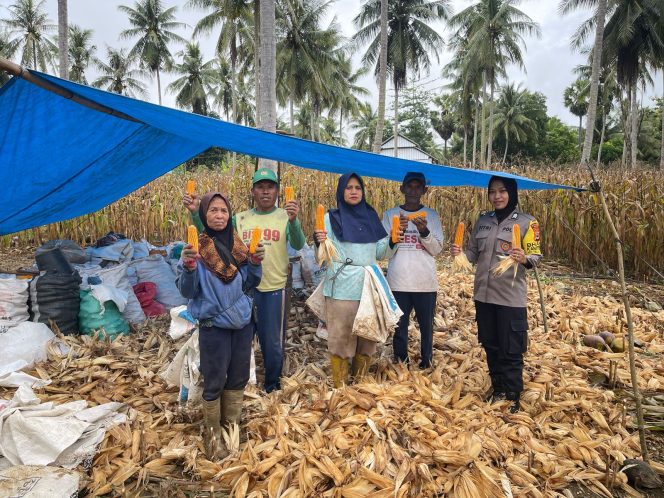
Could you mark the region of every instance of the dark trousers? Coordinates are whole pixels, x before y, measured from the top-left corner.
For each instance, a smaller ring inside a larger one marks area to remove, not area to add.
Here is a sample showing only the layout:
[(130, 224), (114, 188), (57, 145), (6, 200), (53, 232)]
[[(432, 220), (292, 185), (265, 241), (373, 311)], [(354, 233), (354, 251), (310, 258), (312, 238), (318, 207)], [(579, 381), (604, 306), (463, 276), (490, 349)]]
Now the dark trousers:
[(432, 361), (433, 339), (433, 321), (436, 303), (437, 292), (404, 292), (394, 291), (393, 294), (397, 303), (403, 314), (399, 321), (393, 340), (394, 357), (396, 361), (408, 362), (408, 332), (410, 313), (414, 308), (420, 331), (421, 341), (421, 356), (420, 367), (425, 368), (429, 367)]
[(253, 322), (238, 330), (224, 329), (216, 327), (201, 327), (199, 332), (200, 365), (203, 376), (203, 399), (207, 401), (213, 401), (219, 398), (224, 390), (244, 390), (249, 379), (250, 367), (250, 359), (254, 326)]
[(256, 291), (254, 295), (257, 317), (256, 331), (258, 336), (264, 363), (265, 375), (265, 389), (268, 393), (280, 388), (280, 378), (282, 373), (285, 336), (285, 321), (286, 293), (284, 289), (266, 292)]
[(475, 301), (478, 332), (478, 339), (484, 348), (486, 353), (488, 367), (494, 391), (513, 393), (520, 393), (523, 389), (523, 355), (527, 349), (527, 335), (528, 325), (526, 308), (502, 306)]

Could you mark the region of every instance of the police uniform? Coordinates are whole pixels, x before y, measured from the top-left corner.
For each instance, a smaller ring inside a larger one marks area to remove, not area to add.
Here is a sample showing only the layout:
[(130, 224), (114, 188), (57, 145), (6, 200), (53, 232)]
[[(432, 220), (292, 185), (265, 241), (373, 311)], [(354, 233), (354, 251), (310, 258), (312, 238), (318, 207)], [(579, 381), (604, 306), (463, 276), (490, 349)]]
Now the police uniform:
[[(516, 209), (499, 223), (495, 211), (488, 212), (480, 216), (474, 227), (466, 253), (469, 261), (477, 265), (474, 286), (474, 298), (476, 306), (476, 319), (478, 327), (478, 339), (485, 350), (494, 393), (505, 393), (507, 398), (517, 401), (523, 388), (523, 354), (527, 348), (527, 290), (525, 274), (527, 269), (538, 265), (541, 259), (539, 224), (535, 218)], [(512, 230), (514, 224), (518, 224), (522, 235), (522, 244), (527, 260), (526, 264), (519, 264), (516, 277), (511, 269), (499, 276), (495, 276), (492, 271), (511, 250)]]

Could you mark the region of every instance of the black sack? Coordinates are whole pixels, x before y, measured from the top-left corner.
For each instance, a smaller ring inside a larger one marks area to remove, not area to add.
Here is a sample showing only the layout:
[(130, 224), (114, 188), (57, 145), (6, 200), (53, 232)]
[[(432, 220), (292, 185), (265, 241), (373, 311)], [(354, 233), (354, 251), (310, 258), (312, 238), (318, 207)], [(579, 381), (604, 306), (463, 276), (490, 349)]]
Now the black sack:
[(61, 273), (50, 271), (46, 271), (33, 279), (30, 284), (30, 319), (35, 322), (44, 323), (50, 327), (50, 321), (54, 322), (63, 334), (68, 335), (78, 333), (78, 318), (80, 303), (80, 290), (81, 278), (76, 270), (70, 273)]

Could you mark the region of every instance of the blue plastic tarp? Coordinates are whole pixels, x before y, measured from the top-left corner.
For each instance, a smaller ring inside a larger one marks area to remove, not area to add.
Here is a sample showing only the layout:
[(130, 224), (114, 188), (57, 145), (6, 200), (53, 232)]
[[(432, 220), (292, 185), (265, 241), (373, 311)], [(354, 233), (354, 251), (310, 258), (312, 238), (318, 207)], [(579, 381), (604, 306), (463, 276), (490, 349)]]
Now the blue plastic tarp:
[[(4, 188), (0, 210), (0, 234), (6, 234), (94, 212), (130, 193), (212, 146), (216, 146), (235, 152), (279, 161), (306, 168), (336, 173), (355, 171), (361, 175), (400, 181), (407, 171), (422, 171), (433, 186), (467, 186), (486, 187), (492, 171), (466, 169), (426, 164), (329, 145), (263, 131), (152, 104), (70, 82), (43, 73), (31, 72), (88, 100), (129, 116), (135, 121), (98, 111), (44, 89), (19, 77), (12, 78), (0, 91), (0, 185)], [(548, 189), (571, 188), (508, 174), (499, 173), (517, 179), (520, 189)]]

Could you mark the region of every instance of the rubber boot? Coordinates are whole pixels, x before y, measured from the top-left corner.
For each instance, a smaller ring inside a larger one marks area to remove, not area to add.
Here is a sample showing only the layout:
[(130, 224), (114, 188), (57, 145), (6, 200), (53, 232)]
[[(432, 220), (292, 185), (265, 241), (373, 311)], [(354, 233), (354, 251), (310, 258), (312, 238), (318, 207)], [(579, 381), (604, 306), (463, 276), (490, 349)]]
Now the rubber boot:
[(337, 389), (348, 383), (349, 363), (348, 359), (340, 357), (336, 355), (330, 355), (331, 363), (331, 368), (333, 387)]
[(203, 437), (204, 447), (206, 455), (209, 460), (217, 460), (219, 457), (219, 449), (222, 445), (220, 419), (220, 399), (212, 401), (202, 400), (203, 424)]
[[(240, 425), (241, 415), (243, 400), (244, 390), (224, 390), (221, 399), (221, 425), (228, 431), (230, 424), (235, 424)], [(240, 434), (240, 442), (246, 442), (246, 433), (243, 438), (242, 431)]]
[(359, 381), (360, 380), (367, 375), (371, 360), (371, 356), (357, 353), (353, 358), (352, 371), (352, 375), (355, 381)]

